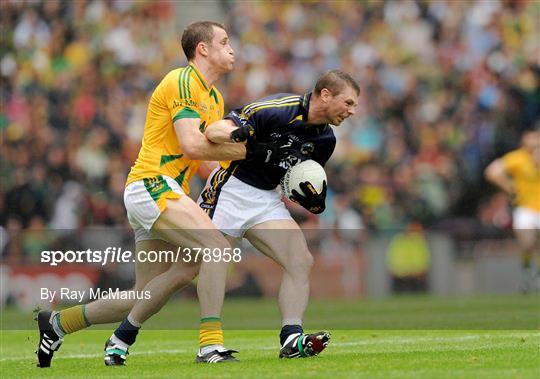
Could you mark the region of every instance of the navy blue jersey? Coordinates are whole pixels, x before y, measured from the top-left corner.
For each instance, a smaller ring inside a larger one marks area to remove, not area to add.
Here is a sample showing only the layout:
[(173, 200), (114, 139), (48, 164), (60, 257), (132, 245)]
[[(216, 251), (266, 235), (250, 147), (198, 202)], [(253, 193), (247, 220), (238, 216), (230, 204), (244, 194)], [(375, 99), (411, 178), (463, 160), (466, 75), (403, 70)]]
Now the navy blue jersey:
[(277, 186), (289, 167), (299, 162), (310, 159), (314, 160), (324, 166), (334, 151), (336, 140), (332, 129), (329, 124), (313, 125), (307, 125), (308, 110), (311, 93), (300, 95), (281, 93), (266, 97), (230, 112), (225, 118), (233, 121), (236, 125), (241, 126), (248, 123), (254, 127), (257, 142), (274, 142), (280, 146), (289, 144), (291, 148), (289, 155), (276, 166), (274, 165), (249, 161), (233, 161), (234, 170), (233, 175), (240, 180), (257, 188), (268, 190), (273, 189)]

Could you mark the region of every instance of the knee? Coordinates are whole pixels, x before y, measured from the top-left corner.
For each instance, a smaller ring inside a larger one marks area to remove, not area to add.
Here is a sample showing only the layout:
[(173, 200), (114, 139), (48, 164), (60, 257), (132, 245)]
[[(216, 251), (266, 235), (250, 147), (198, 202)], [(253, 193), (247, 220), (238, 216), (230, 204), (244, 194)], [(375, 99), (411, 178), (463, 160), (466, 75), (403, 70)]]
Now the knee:
[(289, 260), (285, 269), (290, 272), (295, 274), (308, 275), (312, 268), (314, 260), (310, 252), (306, 248), (306, 250), (300, 252), (296, 252), (293, 257)]
[(182, 265), (177, 267), (172, 267), (170, 270), (169, 277), (172, 285), (177, 288), (180, 288), (188, 284), (198, 275), (200, 265)]

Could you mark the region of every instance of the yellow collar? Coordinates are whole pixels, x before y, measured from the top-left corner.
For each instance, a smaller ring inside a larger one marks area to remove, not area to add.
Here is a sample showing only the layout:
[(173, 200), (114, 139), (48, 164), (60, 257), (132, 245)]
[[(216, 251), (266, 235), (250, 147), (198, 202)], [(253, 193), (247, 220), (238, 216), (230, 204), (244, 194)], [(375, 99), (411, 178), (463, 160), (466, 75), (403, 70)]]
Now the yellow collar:
[(194, 64), (190, 62), (189, 65), (192, 68), (196, 75), (198, 79), (201, 83), (206, 91), (208, 91), (210, 90), (205, 80), (202, 75), (198, 69)]

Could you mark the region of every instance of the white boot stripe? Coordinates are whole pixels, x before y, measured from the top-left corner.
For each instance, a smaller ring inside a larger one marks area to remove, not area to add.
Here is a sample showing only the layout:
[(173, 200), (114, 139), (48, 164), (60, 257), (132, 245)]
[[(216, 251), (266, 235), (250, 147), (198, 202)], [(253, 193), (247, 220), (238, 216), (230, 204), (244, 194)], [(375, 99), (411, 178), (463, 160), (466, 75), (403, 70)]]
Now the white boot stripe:
[(63, 343), (63, 339), (60, 339), (56, 341), (51, 344), (50, 347), (53, 350), (57, 350), (62, 343)]
[(43, 346), (41, 344), (40, 349), (46, 353), (46, 354), (50, 354), (50, 351)]
[(224, 359), (223, 358), (223, 357), (219, 355), (218, 356), (217, 354), (213, 356), (212, 359), (212, 363), (216, 363)]
[[(283, 345), (284, 346), (285, 346), (290, 343), (293, 339), (300, 337), (302, 335), (299, 333), (294, 333), (296, 334), (291, 334), (285, 341)], [(296, 344), (296, 341), (295, 342)]]

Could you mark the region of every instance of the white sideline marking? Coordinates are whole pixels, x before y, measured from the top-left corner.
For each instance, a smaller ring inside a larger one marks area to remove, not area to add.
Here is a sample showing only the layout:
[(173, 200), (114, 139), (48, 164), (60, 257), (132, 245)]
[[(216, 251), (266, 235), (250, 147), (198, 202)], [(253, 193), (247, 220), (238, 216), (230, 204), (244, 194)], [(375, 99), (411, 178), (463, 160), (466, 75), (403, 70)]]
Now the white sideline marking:
[[(525, 333), (514, 333), (494, 336), (486, 335), (473, 335), (454, 337), (428, 337), (406, 338), (395, 337), (385, 338), (374, 338), (364, 341), (342, 342), (337, 342), (331, 341), (329, 346), (360, 346), (382, 344), (386, 343), (409, 344), (421, 342), (457, 342), (470, 340), (491, 339), (514, 337), (523, 337)], [(131, 356), (153, 355), (160, 354), (174, 354), (185, 353), (191, 351), (187, 349), (164, 349), (166, 350), (141, 351), (131, 354)], [(90, 359), (103, 357), (102, 353), (95, 353), (91, 354), (83, 354), (61, 355), (55, 356), (55, 359)], [(247, 346), (246, 348), (250, 350), (256, 350), (260, 351), (271, 350), (277, 350), (278, 346), (265, 346), (261, 347), (255, 346)], [(0, 362), (7, 361), (14, 361), (27, 360), (31, 356), (17, 356), (15, 357), (0, 358)], [(540, 333), (534, 333), (532, 334), (527, 334), (527, 337), (539, 337)], [(372, 338), (368, 336), (364, 338)], [(194, 354), (197, 352), (193, 350)]]

